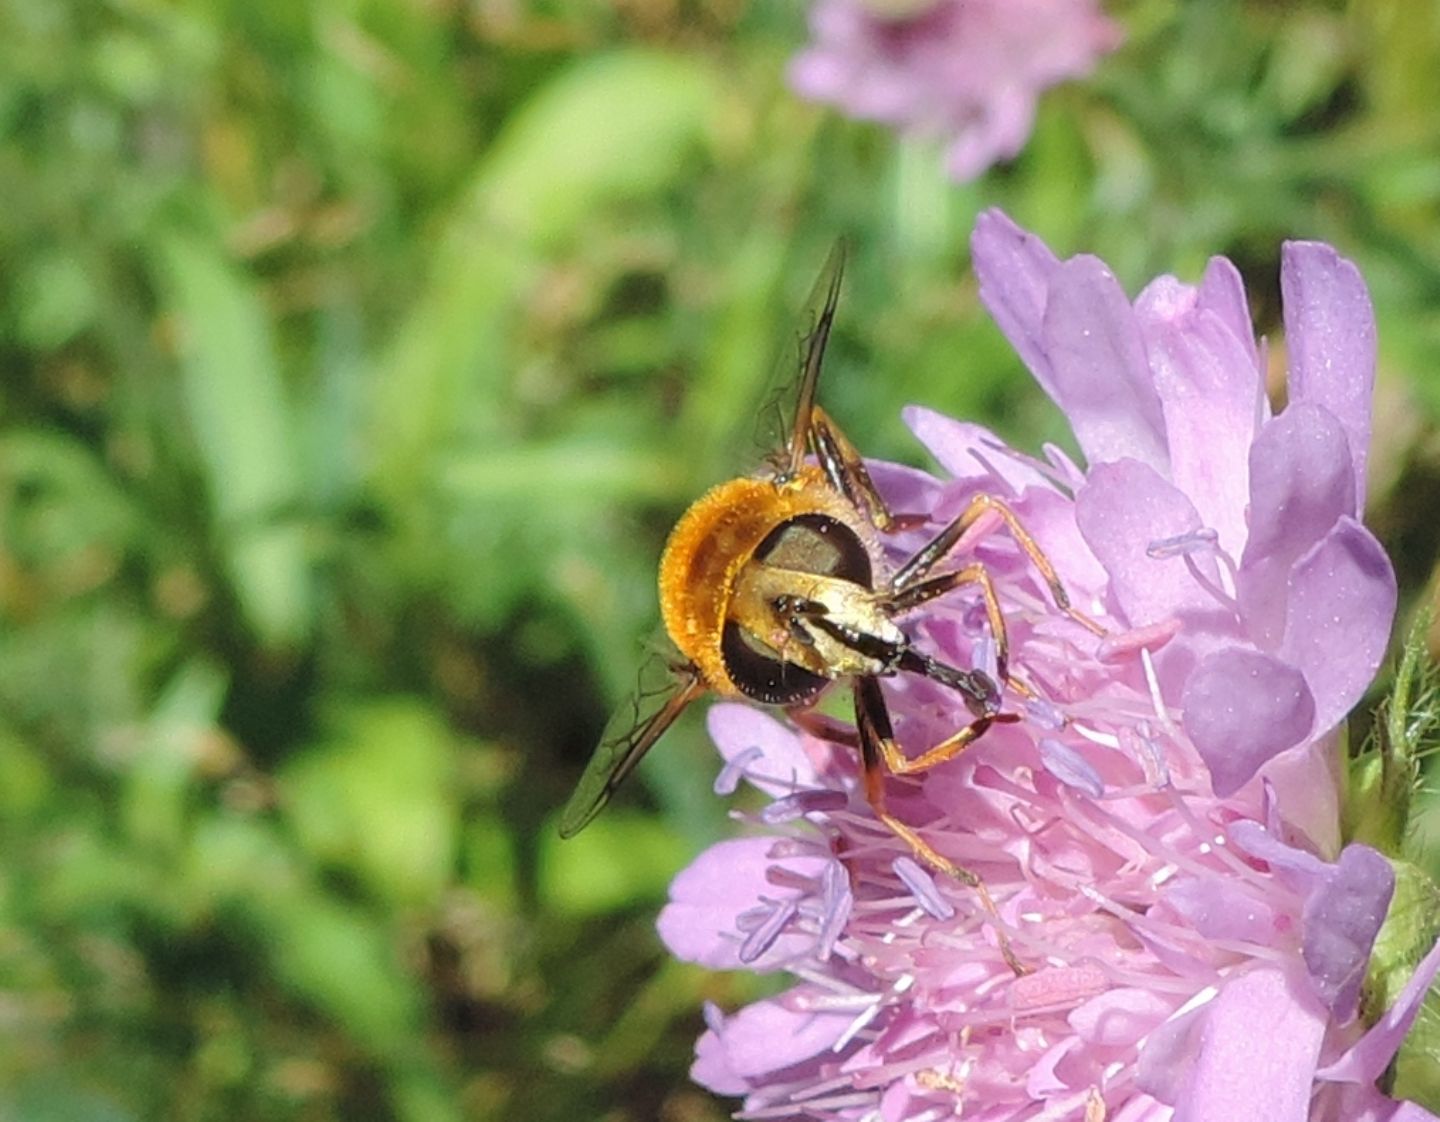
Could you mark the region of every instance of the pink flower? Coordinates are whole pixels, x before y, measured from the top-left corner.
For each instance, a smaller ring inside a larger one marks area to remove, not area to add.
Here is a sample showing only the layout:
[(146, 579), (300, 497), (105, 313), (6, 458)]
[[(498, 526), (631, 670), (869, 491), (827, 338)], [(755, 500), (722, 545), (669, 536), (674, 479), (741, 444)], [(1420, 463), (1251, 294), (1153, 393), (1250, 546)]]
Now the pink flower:
[(944, 138), (948, 144), (948, 171), (956, 180), (971, 180), (995, 162), (1016, 156), (1031, 132), (1039, 93), (1060, 81), (1089, 73), (1098, 56), (1119, 44), (1119, 28), (1100, 14), (1095, 0), (925, 0), (890, 4), (863, 0), (816, 0), (809, 15), (814, 42), (792, 61), (791, 83), (802, 96), (836, 105), (855, 118), (879, 121), (910, 132)]
[[(1434, 1116), (1375, 1088), (1440, 964), (1432, 951), (1398, 1002), (1368, 1031), (1356, 1013), (1372, 945), (1394, 889), (1392, 866), (1370, 847), (1340, 844), (1334, 732), (1371, 680), (1384, 651), (1396, 604), (1393, 570), (1360, 521), (1375, 334), (1368, 296), (1355, 268), (1323, 244), (1288, 244), (1281, 266), (1290, 372), (1287, 410), (1271, 417), (1240, 277), (1227, 260), (1212, 260), (1198, 288), (1160, 277), (1132, 305), (1101, 261), (1081, 256), (1064, 262), (997, 211), (981, 216), (973, 242), (983, 300), (1073, 428), (1089, 469), (1048, 447), (1044, 462), (1015, 453), (982, 428), (912, 408), (908, 423), (954, 479), (944, 484), (912, 470), (875, 464), (872, 472), (894, 507), (947, 519), (979, 490), (1003, 497), (1040, 541), (1079, 607), (1112, 631), (1100, 641), (1051, 606), (1033, 569), (1006, 534), (982, 527), (969, 548), (992, 569), (1012, 632), (1014, 673), (1034, 686), (1038, 700), (1010, 699), (1026, 720), (996, 727), (961, 757), (911, 780), (890, 780), (890, 808), (942, 852), (985, 878), (1012, 950), (1033, 972), (1016, 977), (1000, 952), (994, 921), (964, 885), (931, 875), (873, 815), (857, 786), (854, 754), (738, 704), (712, 708), (709, 728), (725, 760), (717, 792), (745, 779), (774, 800), (752, 819), (761, 832), (714, 846), (676, 879), (658, 929), (675, 955), (716, 968), (789, 972), (789, 990), (728, 1016), (709, 1008), (692, 1075), (717, 1093), (744, 1096), (743, 1118), (882, 1120), (1229, 1120), (1421, 1122)], [(993, 660), (982, 611), (961, 596), (936, 599), (913, 622), (915, 635), (957, 666)], [(902, 744), (930, 744), (967, 717), (941, 689), (901, 677), (885, 682)], [(924, 539), (920, 529), (896, 542), (896, 558)]]

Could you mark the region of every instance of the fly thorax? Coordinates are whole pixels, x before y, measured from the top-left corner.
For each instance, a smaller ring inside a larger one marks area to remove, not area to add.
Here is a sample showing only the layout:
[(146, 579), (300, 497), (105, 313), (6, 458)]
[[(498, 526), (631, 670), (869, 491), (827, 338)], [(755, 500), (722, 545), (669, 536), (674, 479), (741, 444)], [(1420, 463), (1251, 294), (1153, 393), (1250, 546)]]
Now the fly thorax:
[(904, 634), (888, 616), (871, 589), (847, 579), (753, 562), (739, 575), (729, 616), (750, 636), (780, 659), (830, 679), (855, 674), (891, 674), (907, 643)]

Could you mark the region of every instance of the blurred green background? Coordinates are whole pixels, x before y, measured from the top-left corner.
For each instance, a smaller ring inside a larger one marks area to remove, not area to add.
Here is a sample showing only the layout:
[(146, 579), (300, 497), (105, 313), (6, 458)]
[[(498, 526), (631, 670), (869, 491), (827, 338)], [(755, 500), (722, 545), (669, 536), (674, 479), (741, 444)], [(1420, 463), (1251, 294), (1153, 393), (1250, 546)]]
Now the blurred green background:
[(715, 1120), (728, 1110), (685, 1080), (702, 999), (738, 1003), (751, 983), (665, 962), (651, 928), (669, 876), (725, 827), (711, 758), (694, 725), (658, 750), (610, 813), (561, 848), (552, 824), (654, 623), (654, 561), (677, 511), (717, 475), (828, 248), (842, 234), (853, 246), (826, 403), (868, 454), (921, 462), (897, 415), (911, 401), (986, 422), (1028, 449), (1063, 428), (976, 302), (965, 246), (977, 210), (999, 203), (1063, 252), (1098, 252), (1133, 290), (1160, 270), (1195, 278), (1211, 252), (1237, 260), (1278, 355), (1278, 243), (1291, 236), (1328, 239), (1361, 264), (1377, 302), (1382, 348), (1371, 520), (1396, 557), (1408, 613), (1432, 585), (1440, 521), (1440, 5), (1409, 0), (1327, 3), (1138, 0), (1111, 6), (1129, 38), (1091, 80), (1051, 92), (1023, 157), (970, 186), (942, 180), (939, 151), (795, 100), (782, 73), (806, 33), (800, 6), (732, 0), (86, 0), (8, 0), (0, 12), (0, 1118), (33, 1119)]

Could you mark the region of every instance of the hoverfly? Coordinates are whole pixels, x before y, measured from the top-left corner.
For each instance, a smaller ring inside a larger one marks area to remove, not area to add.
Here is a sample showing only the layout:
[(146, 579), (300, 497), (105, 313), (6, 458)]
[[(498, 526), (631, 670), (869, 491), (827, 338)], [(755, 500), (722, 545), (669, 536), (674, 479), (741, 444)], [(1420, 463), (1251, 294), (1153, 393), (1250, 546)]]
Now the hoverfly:
[[(850, 680), (855, 716), (854, 742), (860, 750), (865, 794), (875, 814), (928, 864), (978, 890), (990, 911), (994, 910), (979, 878), (934, 850), (918, 833), (886, 810), (885, 774), (911, 775), (953, 758), (996, 722), (1020, 719), (1001, 712), (1002, 683), (1028, 697), (1031, 690), (1008, 677), (1006, 627), (991, 576), (979, 561), (953, 569), (939, 569), (968, 529), (986, 515), (998, 516), (1042, 576), (1058, 608), (1095, 630), (1097, 626), (1075, 611), (1051, 563), (1013, 512), (999, 499), (983, 493), (896, 570), (885, 563), (880, 536), (923, 520), (892, 513), (874, 485), (859, 453), (816, 401), (816, 388), (839, 297), (844, 260), (843, 246), (836, 247), (816, 288), (819, 312), (801, 337), (801, 359), (788, 434), (779, 453), (754, 474), (716, 485), (687, 510), (670, 535), (660, 563), (659, 588), (663, 625), (680, 656), (656, 685), (642, 686), (633, 702), (615, 715), (560, 818), (561, 836), (574, 836), (601, 811), (617, 787), (688, 705), (708, 693), (785, 708), (803, 724), (817, 698), (838, 679)], [(930, 601), (968, 585), (979, 589), (996, 649), (996, 674), (951, 666), (917, 649), (896, 621)], [(902, 673), (920, 675), (958, 693), (973, 720), (915, 757), (903, 754), (895, 739), (880, 679)]]

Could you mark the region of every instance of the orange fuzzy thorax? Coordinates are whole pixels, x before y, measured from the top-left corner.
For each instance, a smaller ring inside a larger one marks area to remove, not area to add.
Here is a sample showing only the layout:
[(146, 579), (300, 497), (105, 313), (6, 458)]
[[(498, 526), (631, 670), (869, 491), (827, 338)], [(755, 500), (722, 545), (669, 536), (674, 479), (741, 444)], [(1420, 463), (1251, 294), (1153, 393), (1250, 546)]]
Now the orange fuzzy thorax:
[(831, 487), (820, 469), (806, 465), (792, 480), (779, 484), (770, 479), (746, 477), (719, 484), (705, 493), (686, 511), (669, 536), (660, 565), (659, 594), (663, 621), (672, 642), (701, 672), (710, 688), (725, 696), (743, 696), (727, 674), (721, 651), (721, 637), (738, 575), (767, 535), (782, 523), (801, 515), (821, 512), (860, 531), (864, 524), (857, 511)]

